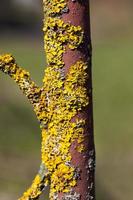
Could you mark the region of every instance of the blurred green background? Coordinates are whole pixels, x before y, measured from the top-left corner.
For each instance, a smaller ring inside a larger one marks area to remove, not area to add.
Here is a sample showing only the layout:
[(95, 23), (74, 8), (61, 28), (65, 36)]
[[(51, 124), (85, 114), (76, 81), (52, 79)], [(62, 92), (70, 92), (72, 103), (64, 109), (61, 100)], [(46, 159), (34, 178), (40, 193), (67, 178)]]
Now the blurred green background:
[[(102, 0), (98, 1), (94, 0), (91, 3), (91, 23), (93, 51), (93, 81), (95, 140), (97, 156), (96, 183), (97, 200), (132, 200), (133, 194), (132, 186), (133, 168), (133, 121), (133, 58), (132, 54), (133, 48), (133, 28), (132, 24), (133, 14), (133, 1), (129, 0)], [(38, 168), (40, 161), (40, 147), (41, 139), (39, 126), (31, 106), (13, 81), (8, 77), (0, 72), (0, 199), (5, 200), (13, 200), (18, 198), (21, 194), (30, 184)], [(41, 1), (31, 0), (4, 0), (0, 5), (0, 53), (8, 52), (13, 54), (20, 65), (30, 71), (32, 77), (40, 86), (45, 64), (45, 56), (43, 50), (43, 41), (42, 24), (43, 14), (41, 6)]]

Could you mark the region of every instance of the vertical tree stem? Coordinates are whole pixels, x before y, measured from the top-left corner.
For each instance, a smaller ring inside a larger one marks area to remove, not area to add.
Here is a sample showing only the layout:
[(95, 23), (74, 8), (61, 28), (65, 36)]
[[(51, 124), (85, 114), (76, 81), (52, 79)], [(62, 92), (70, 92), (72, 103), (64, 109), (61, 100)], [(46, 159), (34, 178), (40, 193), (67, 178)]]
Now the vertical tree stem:
[[(52, 135), (52, 131), (48, 131), (51, 136), (51, 142), (54, 147), (58, 146), (56, 151), (52, 150), (54, 155), (51, 156), (51, 161), (55, 163), (55, 168), (50, 166), (48, 159), (44, 159), (47, 167), (52, 172), (51, 181), (50, 199), (75, 200), (95, 200), (95, 182), (94, 178), (95, 168), (95, 152), (93, 134), (93, 116), (92, 93), (92, 83), (91, 60), (91, 50), (90, 27), (90, 19), (89, 0), (70, 0), (58, 1), (54, 0), (51, 2), (47, 0), (43, 0), (44, 4), (45, 17), (44, 22), (44, 34), (45, 48), (47, 56), (48, 70), (45, 74), (44, 83), (45, 83), (44, 88), (47, 93), (49, 101), (49, 110), (54, 114), (60, 118), (60, 120), (55, 121), (54, 117), (50, 119), (53, 123), (53, 126), (57, 135), (56, 142), (52, 142), (53, 137)], [(67, 142), (65, 138), (71, 135)], [(69, 145), (65, 149), (63, 145)], [(50, 105), (54, 100), (56, 103)], [(59, 139), (59, 133), (62, 139)], [(59, 158), (59, 162), (55, 159)], [(58, 102), (59, 98), (61, 102)], [(50, 77), (52, 81), (50, 82)], [(62, 128), (61, 122), (63, 126)]]

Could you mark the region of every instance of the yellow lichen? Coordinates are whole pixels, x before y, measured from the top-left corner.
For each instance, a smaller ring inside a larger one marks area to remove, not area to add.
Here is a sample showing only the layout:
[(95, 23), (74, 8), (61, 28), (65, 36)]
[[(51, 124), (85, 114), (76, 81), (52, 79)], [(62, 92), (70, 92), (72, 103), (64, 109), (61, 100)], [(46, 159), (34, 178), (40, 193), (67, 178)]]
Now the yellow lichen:
[(64, 13), (68, 11), (67, 6), (66, 0), (53, 0), (51, 1), (47, 0), (43, 0), (44, 6), (44, 12), (48, 13), (47, 14), (47, 15), (52, 16), (54, 16), (62, 14), (64, 11)]
[[(84, 140), (84, 133), (85, 119), (79, 118), (77, 114), (88, 105), (89, 101), (87, 89), (85, 84), (88, 79), (87, 70), (88, 64), (82, 60), (77, 61), (74, 65), (70, 66), (67, 76), (64, 71), (65, 65), (63, 59), (63, 55), (65, 52), (67, 47), (73, 50), (77, 49), (84, 41), (84, 33), (81, 27), (72, 25), (70, 22), (66, 23), (60, 18), (63, 12), (68, 12), (67, 1), (63, 0), (55, 0), (51, 1), (47, 0), (43, 0), (45, 13), (45, 21), (43, 31), (44, 31), (45, 51), (46, 51), (48, 67), (45, 71), (45, 75), (43, 81), (43, 87), (41, 88), (37, 87), (30, 77), (29, 73), (24, 70), (17, 65), (14, 58), (10, 54), (0, 56), (0, 69), (11, 76), (23, 91), (33, 105), (35, 112), (40, 123), (40, 127), (42, 131), (42, 145), (41, 149), (42, 155), (42, 163), (40, 169), (31, 186), (23, 195), (19, 200), (32, 200), (37, 199), (42, 192), (43, 188), (50, 182), (50, 200), (58, 199), (57, 193), (60, 192), (68, 193), (77, 184), (76, 169), (71, 162), (72, 159), (70, 151), (72, 143), (74, 142), (78, 143), (77, 150), (81, 154), (85, 149), (83, 144)], [(47, 170), (47, 174), (44, 168), (44, 164)]]
[[(23, 197), (22, 197), (17, 200), (22, 200), (37, 199), (39, 197), (42, 192), (42, 188), (44, 188), (44, 184), (42, 179), (41, 179), (40, 175), (37, 175), (34, 180), (30, 188), (25, 192), (24, 191)], [(48, 178), (46, 181), (45, 179), (45, 186), (47, 186), (49, 182)]]
[[(72, 118), (84, 107), (88, 105), (88, 97), (85, 85), (87, 79), (87, 75), (86, 70), (88, 65), (82, 61), (78, 61), (75, 65), (71, 66), (68, 74), (64, 80), (61, 88), (55, 83), (60, 81), (60, 76), (56, 76), (55, 69), (51, 67), (47, 68), (47, 73), (45, 73), (44, 90), (48, 95), (49, 99), (49, 103), (47, 107), (48, 119), (49, 123), (48, 124), (47, 129), (45, 129), (45, 137), (44, 142), (42, 146), (42, 159), (50, 173), (52, 174), (51, 179), (51, 193), (70, 191), (71, 187), (75, 186), (77, 182), (74, 177), (74, 166), (70, 165), (71, 161), (71, 157), (70, 150), (72, 142), (76, 141), (76, 139), (80, 146), (76, 149), (80, 152), (84, 151), (84, 147), (82, 143), (84, 140), (84, 128), (85, 120), (76, 118), (75, 122), (71, 122)], [(62, 169), (62, 175), (60, 168), (63, 164), (64, 168), (64, 172)], [(49, 77), (52, 73), (51, 81), (46, 81), (51, 79)]]

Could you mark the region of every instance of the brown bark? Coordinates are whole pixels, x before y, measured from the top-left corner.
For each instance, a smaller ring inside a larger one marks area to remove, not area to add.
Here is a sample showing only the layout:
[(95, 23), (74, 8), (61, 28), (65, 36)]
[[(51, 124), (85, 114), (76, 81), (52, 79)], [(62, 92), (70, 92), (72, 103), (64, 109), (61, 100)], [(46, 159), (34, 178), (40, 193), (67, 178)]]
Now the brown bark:
[(66, 23), (70, 22), (73, 25), (77, 26), (81, 26), (84, 31), (84, 42), (81, 47), (73, 51), (73, 50), (67, 48), (66, 52), (64, 53), (63, 58), (65, 65), (65, 72), (68, 73), (69, 71), (69, 67), (74, 64), (81, 59), (88, 63), (88, 71), (89, 77), (88, 81), (86, 85), (88, 91), (89, 99), (89, 104), (83, 111), (78, 114), (78, 117), (86, 120), (84, 135), (85, 139), (84, 144), (86, 151), (82, 154), (77, 151), (76, 150), (77, 142), (74, 142), (71, 147), (72, 163), (74, 166), (80, 169), (80, 180), (78, 180), (77, 185), (74, 189), (75, 192), (81, 195), (81, 200), (88, 200), (95, 199), (95, 149), (94, 145), (93, 126), (93, 113), (92, 92), (92, 71), (91, 66), (92, 68), (91, 57), (92, 51), (91, 47), (90, 26), (90, 16), (89, 1), (76, 1), (73, 3), (72, 1), (68, 1), (68, 3), (69, 13), (63, 15), (63, 21)]
[[(37, 87), (30, 78), (28, 73), (17, 65), (14, 58), (9, 54), (0, 56), (0, 70), (11, 76), (23, 91), (33, 105), (38, 119), (40, 122), (40, 127), (42, 131), (42, 145), (41, 149), (42, 153), (42, 161), (40, 169), (31, 186), (23, 195), (19, 200), (33, 200), (38, 199), (45, 187), (50, 183), (50, 200), (95, 200), (95, 180), (94, 176), (95, 172), (95, 151), (93, 133), (93, 115), (92, 92), (91, 52), (90, 26), (89, 5), (89, 1), (73, 0), (59, 0), (59, 4), (56, 0), (51, 1), (47, 0), (43, 0), (44, 6), (44, 11), (46, 15), (44, 26), (44, 31), (45, 49), (47, 57), (48, 68), (46, 69), (45, 76), (43, 80), (44, 84), (42, 88)], [(45, 171), (44, 164), (46, 168)]]

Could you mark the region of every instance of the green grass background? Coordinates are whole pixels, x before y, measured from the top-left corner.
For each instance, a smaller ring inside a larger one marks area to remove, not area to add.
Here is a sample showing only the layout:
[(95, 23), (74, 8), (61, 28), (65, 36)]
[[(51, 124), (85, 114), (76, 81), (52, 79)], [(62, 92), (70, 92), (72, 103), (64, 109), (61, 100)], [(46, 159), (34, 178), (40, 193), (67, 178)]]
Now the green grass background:
[[(131, 18), (130, 8), (123, 7), (123, 13), (115, 14), (118, 12), (116, 7), (109, 14), (110, 6), (108, 4), (105, 8), (92, 5), (91, 12), (93, 52), (93, 88), (94, 110), (95, 140), (97, 156), (96, 181), (96, 186), (97, 200), (132, 200), (133, 194), (132, 186), (133, 168), (133, 40), (132, 36), (133, 32), (131, 24)], [(31, 106), (13, 81), (6, 75), (0, 73), (0, 195), (2, 200), (12, 200), (17, 199), (20, 195), (30, 184), (38, 168), (40, 161), (40, 147), (41, 139), (39, 126)], [(5, 52), (9, 52), (13, 54), (20, 65), (29, 71), (34, 80), (40, 85), (42, 80), (45, 63), (45, 59), (43, 49), (43, 38), (24, 36), (12, 35), (0, 35), (0, 53)], [(46, 200), (48, 195), (46, 194)]]

